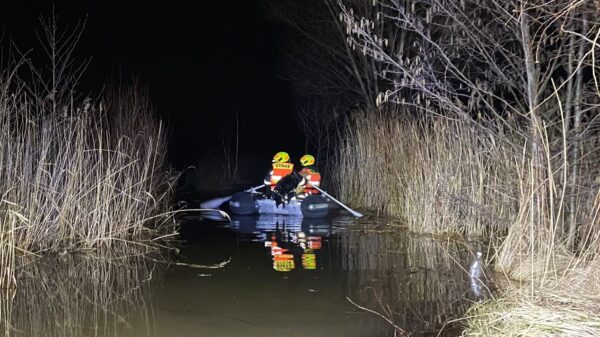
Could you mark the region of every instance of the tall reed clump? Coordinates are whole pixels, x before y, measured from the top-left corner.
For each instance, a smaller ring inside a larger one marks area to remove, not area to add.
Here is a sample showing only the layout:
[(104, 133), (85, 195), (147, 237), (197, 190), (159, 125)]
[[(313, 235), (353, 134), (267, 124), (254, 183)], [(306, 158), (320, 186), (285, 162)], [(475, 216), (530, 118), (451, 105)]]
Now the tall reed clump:
[[(520, 201), (518, 216), (499, 247), (495, 268), (509, 279), (516, 280), (507, 285), (499, 298), (476, 305), (469, 314), (468, 326), (465, 336), (501, 336), (514, 335), (537, 336), (600, 336), (600, 271), (600, 240), (599, 236), (600, 188), (597, 165), (600, 154), (597, 147), (598, 136), (590, 136), (581, 140), (580, 180), (575, 195), (570, 195), (566, 188), (568, 176), (565, 171), (572, 169), (566, 160), (570, 147), (560, 142), (551, 143), (542, 128), (542, 146), (539, 158), (524, 157), (518, 170)], [(565, 222), (572, 217), (579, 226), (573, 243), (564, 239)], [(567, 201), (573, 197), (577, 206), (573, 214), (567, 211)]]
[(0, 280), (4, 283), (11, 280), (10, 264), (18, 253), (58, 252), (110, 247), (116, 242), (142, 241), (157, 236), (156, 231), (160, 229), (153, 220), (168, 209), (172, 196), (173, 175), (166, 161), (165, 128), (152, 111), (147, 93), (135, 85), (115, 88), (94, 105), (89, 98), (79, 105), (70, 102), (60, 105), (58, 111), (51, 97), (37, 97), (24, 89), (27, 85), (7, 76), (15, 69), (6, 69), (0, 80), (0, 190), (3, 194), (0, 206), (0, 254), (3, 269), (0, 273)]
[[(339, 152), (342, 174), (338, 178), (340, 190), (347, 198), (358, 192), (364, 194), (352, 199), (357, 205), (374, 208), (405, 218), (413, 230), (430, 232), (451, 231), (469, 235), (488, 234), (495, 246), (495, 267), (508, 278), (519, 280), (506, 288), (500, 301), (491, 301), (476, 307), (482, 314), (471, 320), (469, 335), (600, 335), (598, 276), (595, 270), (600, 258), (600, 243), (598, 225), (600, 178), (598, 72), (600, 65), (597, 53), (600, 23), (598, 4), (590, 1), (460, 1), (399, 1), (375, 0), (367, 10), (349, 1), (338, 1), (342, 26), (346, 29), (347, 45), (373, 60), (378, 79), (386, 84), (374, 102), (379, 108), (389, 104), (398, 106), (399, 113), (383, 116), (373, 107), (371, 113), (380, 116), (358, 117), (349, 121), (344, 146)], [(417, 116), (419, 123), (406, 121), (405, 115)]]
[(342, 198), (359, 207), (377, 210), (383, 213), (404, 218), (412, 231), (429, 233), (448, 232), (480, 236), (486, 232), (505, 229), (514, 217), (517, 205), (513, 197), (512, 186), (505, 183), (514, 175), (514, 166), (509, 155), (509, 148), (505, 143), (489, 138), (468, 124), (443, 118), (420, 121), (409, 118), (397, 118), (390, 114), (357, 114), (347, 122), (344, 140), (339, 150), (334, 171), (334, 183)]
[[(590, 135), (580, 141), (581, 158), (577, 163), (579, 182), (575, 193), (568, 188), (569, 171), (576, 167), (568, 159), (572, 146), (567, 139), (553, 139), (549, 134), (555, 126), (539, 126), (539, 148), (534, 152), (530, 151), (524, 138), (514, 130), (504, 132), (445, 118), (433, 118), (417, 122), (408, 118), (372, 114), (358, 115), (348, 121), (344, 142), (338, 153), (336, 185), (342, 197), (360, 207), (376, 209), (388, 214), (404, 218), (412, 231), (436, 233), (449, 231), (470, 236), (487, 234), (495, 246), (494, 266), (501, 277), (512, 280), (496, 299), (476, 305), (469, 315), (469, 328), (464, 334), (471, 336), (499, 336), (512, 335), (543, 336), (553, 334), (592, 336), (600, 335), (600, 274), (596, 271), (600, 258), (600, 198), (598, 136)], [(577, 224), (575, 239), (570, 243), (567, 232), (569, 220)], [(567, 200), (575, 200), (576, 209), (567, 207)]]

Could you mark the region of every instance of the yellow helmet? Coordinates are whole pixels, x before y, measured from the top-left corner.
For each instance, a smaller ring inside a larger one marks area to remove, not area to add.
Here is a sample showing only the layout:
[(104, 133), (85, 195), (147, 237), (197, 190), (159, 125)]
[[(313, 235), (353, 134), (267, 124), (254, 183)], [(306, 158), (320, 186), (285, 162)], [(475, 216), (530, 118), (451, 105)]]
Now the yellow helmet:
[(302, 165), (303, 166), (308, 166), (313, 165), (315, 164), (315, 160), (314, 156), (310, 155), (311, 154), (306, 154), (300, 158), (300, 162)]
[(274, 162), (281, 163), (287, 163), (290, 161), (290, 157), (288, 153), (286, 152), (279, 152), (275, 154), (272, 161)]

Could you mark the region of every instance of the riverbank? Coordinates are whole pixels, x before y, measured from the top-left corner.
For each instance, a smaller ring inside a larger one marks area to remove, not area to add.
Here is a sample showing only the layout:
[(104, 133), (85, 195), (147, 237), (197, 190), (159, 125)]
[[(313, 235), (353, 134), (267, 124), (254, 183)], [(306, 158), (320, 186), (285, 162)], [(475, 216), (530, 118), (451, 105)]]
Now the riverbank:
[[(471, 336), (510, 335), (542, 336), (548, 333), (566, 333), (570, 327), (587, 335), (600, 335), (596, 299), (600, 297), (596, 269), (600, 249), (597, 214), (600, 209), (600, 191), (595, 175), (598, 156), (592, 137), (582, 143), (582, 149), (587, 155), (577, 164), (587, 169), (580, 171), (580, 184), (575, 197), (578, 211), (569, 210), (564, 159), (569, 149), (562, 143), (545, 138), (541, 156), (543, 164), (538, 166), (540, 158), (531, 158), (518, 134), (511, 131), (487, 133), (479, 126), (443, 118), (434, 118), (418, 121), (400, 117), (396, 114), (357, 114), (347, 123), (344, 141), (337, 155), (334, 184), (342, 199), (350, 201), (354, 207), (374, 210), (403, 219), (412, 232), (463, 236), (467, 238), (482, 238), (488, 240), (495, 255), (488, 258), (489, 268), (497, 271), (498, 277), (517, 282), (500, 290), (496, 299), (476, 305), (468, 315), (466, 334)], [(571, 215), (578, 224), (575, 238), (570, 243), (567, 234)]]
[(551, 336), (600, 336), (600, 293), (599, 288), (600, 280), (597, 259), (584, 268), (570, 270), (564, 277), (550, 278), (546, 284), (540, 285), (529, 283), (509, 287), (501, 292), (501, 297), (477, 304), (466, 313), (467, 321), (467, 327), (462, 336), (530, 336), (534, 337)]

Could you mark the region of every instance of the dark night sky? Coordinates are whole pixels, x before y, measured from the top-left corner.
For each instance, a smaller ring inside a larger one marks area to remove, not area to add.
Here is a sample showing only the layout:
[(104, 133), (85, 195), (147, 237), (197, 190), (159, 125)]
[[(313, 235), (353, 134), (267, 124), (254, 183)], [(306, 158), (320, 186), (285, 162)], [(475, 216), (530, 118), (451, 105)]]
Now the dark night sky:
[[(220, 154), (221, 135), (223, 131), (235, 134), (234, 112), (239, 112), (242, 151), (268, 162), (273, 153), (282, 149), (295, 153), (301, 150), (303, 141), (296, 126), (292, 103), (290, 85), (279, 78), (277, 64), (280, 53), (277, 43), (281, 28), (264, 18), (259, 0), (241, 1), (209, 1), (182, 3), (171, 2), (153, 3), (116, 2), (100, 1), (54, 2), (55, 9), (61, 23), (71, 25), (87, 16), (87, 26), (78, 50), (79, 57), (93, 56), (92, 63), (81, 86), (82, 90), (93, 90), (119, 73), (126, 78), (139, 77), (150, 89), (153, 103), (161, 115), (170, 122), (171, 129), (170, 155), (177, 167), (181, 168), (213, 153)], [(35, 40), (35, 30), (39, 28), (39, 14), (50, 15), (53, 3), (35, 4), (24, 2), (11, 2), (10, 8), (4, 7), (0, 15), (0, 20), (5, 32), (4, 46), (8, 35), (22, 48), (39, 48)]]

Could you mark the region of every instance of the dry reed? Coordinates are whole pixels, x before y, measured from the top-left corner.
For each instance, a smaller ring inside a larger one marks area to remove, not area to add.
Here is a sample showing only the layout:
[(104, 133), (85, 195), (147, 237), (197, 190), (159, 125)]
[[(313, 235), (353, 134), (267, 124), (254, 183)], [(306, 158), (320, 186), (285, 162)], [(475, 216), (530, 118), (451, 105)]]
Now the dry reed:
[[(470, 5), (452, 6), (450, 2), (437, 1), (409, 6), (404, 2), (373, 2), (383, 10), (375, 15), (364, 14), (342, 1), (340, 5), (341, 19), (346, 25), (349, 45), (367, 55), (385, 70), (378, 77), (390, 85), (378, 95), (377, 104), (396, 103), (396, 111), (368, 111), (366, 116), (358, 114), (349, 120), (335, 170), (336, 186), (343, 196), (355, 205), (402, 217), (413, 231), (433, 233), (453, 232), (469, 236), (487, 235), (496, 247), (495, 266), (503, 277), (520, 281), (517, 285), (508, 286), (500, 300), (478, 305), (476, 311), (484, 316), (472, 317), (469, 335), (600, 335), (597, 280), (593, 268), (600, 260), (600, 188), (597, 59), (598, 8), (590, 2), (565, 1), (559, 5), (555, 2), (506, 2), (474, 2)], [(416, 33), (408, 40), (416, 46), (424, 41), (422, 51), (411, 54), (392, 29)], [(515, 44), (494, 43), (509, 36)], [(416, 116), (418, 122), (402, 116)], [(550, 47), (562, 43), (566, 48)], [(460, 44), (461, 36), (470, 36)], [(447, 27), (460, 27), (456, 32)], [(446, 20), (452, 24), (438, 24)]]
[[(600, 297), (595, 276), (589, 266), (597, 265), (600, 248), (599, 218), (600, 204), (597, 163), (599, 157), (596, 135), (581, 140), (581, 159), (579, 163), (579, 182), (575, 196), (577, 209), (572, 211), (578, 226), (577, 236), (571, 249), (564, 236), (569, 216), (566, 201), (570, 198), (566, 177), (574, 164), (566, 160), (570, 147), (567, 141), (554, 139), (548, 135), (552, 126), (539, 126), (540, 146), (537, 152), (530, 151), (524, 138), (513, 130), (509, 132), (485, 129), (481, 125), (441, 118), (431, 118), (420, 121), (380, 114), (358, 115), (348, 121), (344, 142), (338, 154), (335, 185), (344, 200), (349, 200), (355, 206), (372, 209), (403, 218), (412, 231), (434, 233), (457, 233), (468, 236), (488, 236), (496, 246), (495, 265), (500, 277), (521, 281), (517, 286), (509, 286), (498, 300), (478, 305), (469, 321), (469, 335), (486, 335), (491, 330), (480, 330), (488, 324), (492, 324), (504, 314), (512, 316), (500, 329), (507, 335), (543, 336), (543, 330), (566, 334), (568, 325), (573, 323), (573, 330), (600, 336), (596, 315), (569, 315), (576, 311), (597, 310), (595, 300)], [(547, 301), (547, 297), (562, 298), (569, 304), (559, 305)], [(571, 288), (577, 281), (580, 286)], [(578, 293), (568, 292), (576, 288)]]
[(412, 231), (432, 233), (449, 232), (478, 236), (494, 231), (505, 230), (512, 221), (517, 207), (510, 185), (504, 184), (515, 171), (509, 157), (509, 148), (504, 144), (483, 136), (480, 132), (466, 124), (445, 119), (437, 119), (430, 122), (424, 122), (375, 114), (358, 114), (348, 122), (344, 143), (338, 153), (338, 165), (334, 168), (336, 187), (343, 199), (358, 207), (375, 209), (387, 214), (403, 218)]
[(573, 268), (569, 269), (568, 277), (550, 281), (532, 291), (528, 284), (517, 286), (511, 286), (503, 292), (503, 296), (493, 300), (476, 305), (467, 313), (468, 321), (468, 327), (463, 336), (529, 336), (533, 337), (554, 336), (600, 336), (600, 274), (598, 270), (598, 261), (583, 268)]
[(85, 102), (81, 106), (67, 105), (57, 115), (45, 107), (45, 101), (34, 97), (23, 89), (24, 85), (16, 80), (0, 76), (0, 190), (3, 194), (0, 203), (0, 257), (3, 268), (0, 272), (0, 285), (5, 286), (15, 281), (14, 271), (16, 254), (32, 254), (95, 249), (105, 247), (110, 248), (115, 242), (148, 240), (157, 235), (156, 231), (160, 229), (155, 217), (170, 208), (173, 175), (166, 163), (166, 146), (164, 125), (153, 115), (147, 94), (137, 86), (115, 88), (96, 105)]

